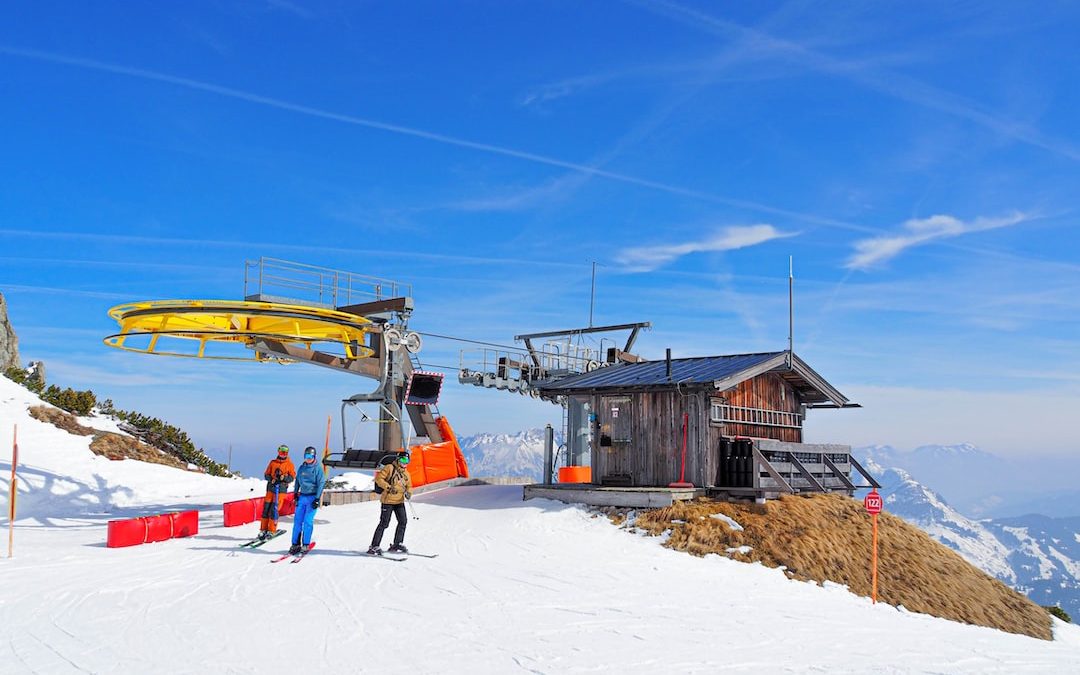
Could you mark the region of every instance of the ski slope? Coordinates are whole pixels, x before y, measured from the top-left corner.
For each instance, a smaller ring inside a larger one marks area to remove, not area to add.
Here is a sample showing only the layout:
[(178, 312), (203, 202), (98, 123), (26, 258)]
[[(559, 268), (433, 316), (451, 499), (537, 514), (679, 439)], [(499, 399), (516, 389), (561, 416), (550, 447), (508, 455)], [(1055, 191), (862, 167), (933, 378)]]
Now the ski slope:
[[(70, 456), (85, 442), (23, 416), (24, 405), (0, 388), (0, 439), (9, 438), (12, 421), (19, 422), (21, 457), (28, 476), (53, 475), (30, 490), (34, 506), (16, 520), (16, 557), (0, 560), (0, 673), (253, 673), (266, 671), (408, 673), (533, 673), (892, 672), (1007, 673), (1080, 672), (1080, 628), (1058, 622), (1053, 643), (969, 626), (871, 603), (840, 588), (790, 581), (779, 571), (717, 557), (697, 558), (663, 548), (659, 539), (633, 535), (584, 509), (541, 500), (522, 502), (520, 486), (459, 487), (417, 496), (406, 542), (414, 551), (440, 555), (395, 562), (362, 556), (377, 520), (377, 502), (320, 508), (314, 535), (319, 547), (300, 564), (268, 563), (289, 545), (285, 536), (257, 550), (238, 549), (257, 527), (222, 528), (220, 500), (249, 496), (249, 481), (217, 479), (157, 466)], [(161, 510), (171, 498), (180, 506), (205, 504), (198, 537), (120, 549), (105, 549), (105, 522), (150, 507)], [(75, 499), (62, 495), (53, 506), (45, 496), (68, 468), (70, 484), (110, 488)], [(9, 440), (0, 454), (0, 471), (8, 471)], [(122, 505), (99, 500), (122, 492)]]

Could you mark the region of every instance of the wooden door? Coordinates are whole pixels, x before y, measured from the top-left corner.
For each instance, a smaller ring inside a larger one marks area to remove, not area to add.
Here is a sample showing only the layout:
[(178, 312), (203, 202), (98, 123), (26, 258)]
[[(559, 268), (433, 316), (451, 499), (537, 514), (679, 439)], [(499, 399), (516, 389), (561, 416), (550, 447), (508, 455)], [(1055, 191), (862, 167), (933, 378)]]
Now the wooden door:
[(600, 484), (617, 485), (634, 485), (632, 453), (634, 445), (633, 440), (633, 420), (630, 396), (603, 396), (598, 412), (599, 432), (599, 451), (604, 454), (604, 473), (600, 477)]

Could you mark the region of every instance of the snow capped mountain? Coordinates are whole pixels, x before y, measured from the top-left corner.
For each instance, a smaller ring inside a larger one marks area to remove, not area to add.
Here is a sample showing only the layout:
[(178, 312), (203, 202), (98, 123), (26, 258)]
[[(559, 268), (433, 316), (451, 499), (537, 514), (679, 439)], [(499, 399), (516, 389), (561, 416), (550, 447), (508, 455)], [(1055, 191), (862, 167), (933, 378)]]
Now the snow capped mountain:
[(988, 520), (985, 524), (1010, 551), (1008, 560), (1018, 575), (1017, 589), (1024, 591), (1031, 599), (1044, 605), (1058, 602), (1073, 616), (1080, 616), (1080, 518), (1052, 518), (1040, 515), (1029, 515), (1020, 517)]
[(886, 470), (870, 461), (869, 469), (879, 480), (886, 510), (918, 526), (940, 542), (959, 552), (971, 563), (995, 577), (1012, 586), (1016, 586), (1017, 576), (1008, 561), (1010, 551), (984, 524), (966, 517), (950, 506), (941, 496), (915, 480), (905, 470), (892, 468)]
[[(532, 429), (512, 434), (494, 434), (482, 433), (471, 436), (459, 438), (459, 443), (468, 463), (470, 474), (476, 476), (499, 476), (522, 477), (540, 480), (543, 474), (544, 429)], [(561, 434), (555, 433), (555, 448), (561, 444)]]
[[(939, 541), (960, 553), (971, 563), (1043, 605), (1058, 604), (1071, 615), (1080, 617), (1080, 518), (1054, 518), (1038, 515), (997, 519), (973, 520), (963, 515), (936, 492), (916, 480), (903, 469), (882, 467), (871, 452), (864, 456), (867, 468), (880, 480), (887, 510), (918, 526)], [(981, 450), (968, 456), (978, 457)], [(884, 456), (879, 448), (877, 457)]]
[[(885, 444), (857, 448), (853, 451), (860, 458), (873, 459), (879, 466), (902, 469), (935, 492), (948, 495), (950, 505), (968, 515), (977, 518), (1014, 516), (1033, 513), (1064, 517), (1080, 516), (1080, 493), (1072, 481), (1071, 458), (1039, 456), (1036, 448), (1028, 449), (1026, 455), (1005, 459), (984, 451), (973, 445), (965, 443), (956, 445), (924, 445), (909, 451), (899, 450)], [(1025, 480), (1017, 481), (1016, 476), (1023, 476)]]

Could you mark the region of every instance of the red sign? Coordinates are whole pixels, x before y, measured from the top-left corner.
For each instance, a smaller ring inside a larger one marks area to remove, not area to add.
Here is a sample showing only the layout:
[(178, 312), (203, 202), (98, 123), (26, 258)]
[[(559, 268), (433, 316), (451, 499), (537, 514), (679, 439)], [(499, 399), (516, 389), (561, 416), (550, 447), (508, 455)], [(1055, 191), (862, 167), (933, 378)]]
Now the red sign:
[(874, 490), (872, 490), (864, 499), (864, 503), (866, 510), (869, 514), (875, 515), (881, 512), (883, 508), (883, 501), (881, 495)]

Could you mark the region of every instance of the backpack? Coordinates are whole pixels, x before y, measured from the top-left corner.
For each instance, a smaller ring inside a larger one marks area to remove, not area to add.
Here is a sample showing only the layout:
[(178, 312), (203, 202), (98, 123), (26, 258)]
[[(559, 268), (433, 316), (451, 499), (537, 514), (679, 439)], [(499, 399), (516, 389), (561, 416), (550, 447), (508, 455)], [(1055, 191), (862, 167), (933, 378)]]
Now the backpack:
[[(380, 470), (385, 466), (396, 459), (396, 457), (390, 458), (389, 462), (385, 456), (380, 462), (379, 469)], [(382, 494), (385, 490), (376, 482), (374, 485), (374, 492), (377, 494)]]

